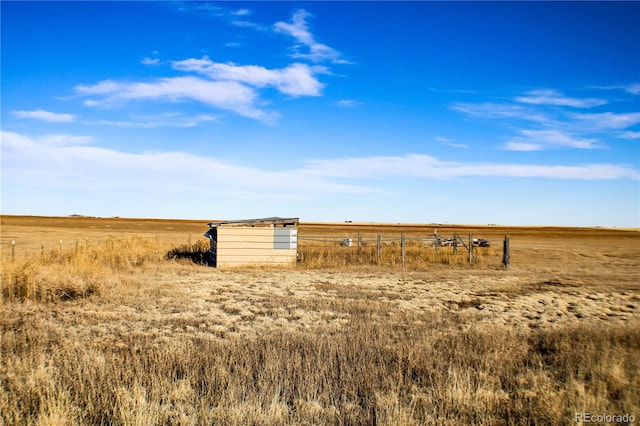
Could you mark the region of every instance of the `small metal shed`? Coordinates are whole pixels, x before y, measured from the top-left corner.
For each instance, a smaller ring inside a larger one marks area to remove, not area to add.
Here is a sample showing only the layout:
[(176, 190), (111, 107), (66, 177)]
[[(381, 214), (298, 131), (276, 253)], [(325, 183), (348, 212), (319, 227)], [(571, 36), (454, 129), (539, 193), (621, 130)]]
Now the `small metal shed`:
[(209, 230), (203, 235), (210, 239), (210, 264), (215, 267), (227, 267), (247, 265), (261, 265), (294, 263), (297, 258), (297, 234), (299, 219), (294, 218), (269, 217), (271, 218), (237, 220), (231, 221), (216, 221), (208, 224)]

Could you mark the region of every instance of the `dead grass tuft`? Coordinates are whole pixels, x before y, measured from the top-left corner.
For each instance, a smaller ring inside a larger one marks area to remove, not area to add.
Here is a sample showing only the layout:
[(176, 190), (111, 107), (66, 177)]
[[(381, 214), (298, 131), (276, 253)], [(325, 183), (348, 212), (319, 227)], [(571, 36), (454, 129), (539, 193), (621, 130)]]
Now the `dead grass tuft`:
[(43, 302), (62, 301), (83, 298), (99, 293), (106, 287), (118, 285), (120, 281), (118, 275), (142, 267), (147, 263), (163, 260), (166, 243), (159, 243), (151, 239), (129, 237), (127, 238), (110, 238), (97, 245), (64, 251), (50, 250), (35, 256), (24, 256), (13, 259), (2, 258), (2, 267), (1, 296), (9, 301), (22, 301), (31, 300)]

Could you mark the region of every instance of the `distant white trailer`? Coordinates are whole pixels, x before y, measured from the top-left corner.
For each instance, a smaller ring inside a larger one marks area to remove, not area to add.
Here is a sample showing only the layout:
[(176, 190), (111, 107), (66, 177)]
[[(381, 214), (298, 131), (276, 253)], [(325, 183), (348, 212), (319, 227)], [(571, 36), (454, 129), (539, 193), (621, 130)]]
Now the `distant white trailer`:
[(209, 229), (204, 235), (210, 239), (210, 264), (215, 267), (228, 267), (252, 265), (283, 265), (295, 263), (297, 256), (298, 226), (299, 218), (290, 218), (270, 217), (272, 218), (209, 222)]

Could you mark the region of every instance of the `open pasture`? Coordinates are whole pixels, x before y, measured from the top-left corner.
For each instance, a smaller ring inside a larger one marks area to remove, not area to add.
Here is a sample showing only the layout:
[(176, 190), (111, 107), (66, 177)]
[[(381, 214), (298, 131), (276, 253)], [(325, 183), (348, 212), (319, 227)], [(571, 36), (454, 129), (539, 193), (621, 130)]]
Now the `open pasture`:
[[(378, 264), (338, 264), (332, 267), (303, 264), (282, 269), (255, 267), (222, 271), (166, 256), (169, 250), (199, 242), (207, 221), (16, 217), (2, 216), (2, 295), (0, 310), (0, 422), (8, 424), (375, 424), (398, 425), (445, 424), (575, 424), (576, 412), (640, 415), (640, 231), (615, 229), (429, 225), (300, 223), (301, 250), (306, 236), (352, 237), (358, 232), (430, 236), (436, 227), (442, 237), (457, 233), (499, 241), (508, 233), (512, 239), (511, 268), (505, 271), (492, 257), (473, 264), (409, 263), (405, 266)], [(58, 239), (110, 238), (110, 243), (56, 253)], [(12, 239), (33, 248), (33, 253), (17, 253), (14, 261), (8, 255)], [(38, 249), (44, 241), (47, 248), (44, 257)]]

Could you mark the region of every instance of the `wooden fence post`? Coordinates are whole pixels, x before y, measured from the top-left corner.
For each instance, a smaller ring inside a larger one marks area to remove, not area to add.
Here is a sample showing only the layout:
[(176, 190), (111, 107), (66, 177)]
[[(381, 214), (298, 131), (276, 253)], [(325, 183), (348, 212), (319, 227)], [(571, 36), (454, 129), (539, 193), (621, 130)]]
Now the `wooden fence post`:
[(401, 234), (401, 244), (402, 262), (402, 266), (404, 269), (406, 260), (405, 255), (405, 250), (406, 246), (405, 241), (405, 234), (403, 231)]
[(359, 232), (357, 234), (357, 252), (359, 253), (361, 252), (362, 242), (362, 234), (363, 233)]
[(75, 242), (75, 251), (77, 257), (78, 254), (78, 239), (76, 239)]
[(381, 235), (379, 231), (377, 234), (377, 241), (376, 245), (377, 251), (377, 258), (380, 259), (381, 255)]
[(469, 243), (468, 250), (468, 263), (471, 263), (473, 254), (472, 255), (473, 247), (473, 242), (472, 235), (470, 232), (468, 235), (468, 245)]
[(14, 240), (12, 240), (12, 263), (15, 259), (15, 249), (16, 241)]
[(505, 234), (505, 237), (503, 245), (503, 263), (505, 267), (505, 269), (509, 269), (510, 258), (510, 254), (509, 252), (510, 248), (509, 243), (509, 236)]
[(62, 254), (62, 250), (63, 240), (61, 239), (59, 240), (60, 254)]

